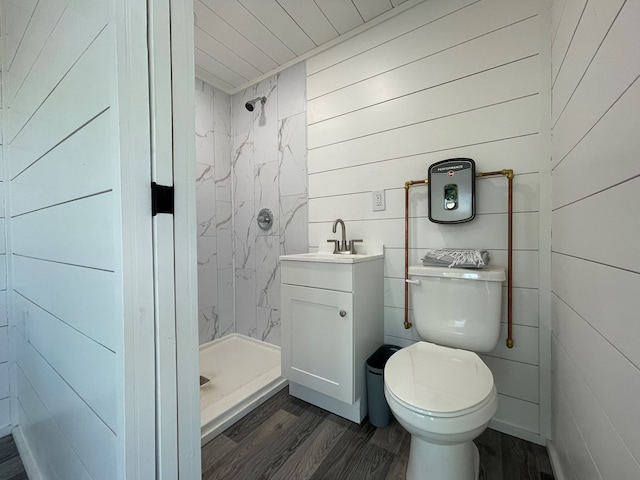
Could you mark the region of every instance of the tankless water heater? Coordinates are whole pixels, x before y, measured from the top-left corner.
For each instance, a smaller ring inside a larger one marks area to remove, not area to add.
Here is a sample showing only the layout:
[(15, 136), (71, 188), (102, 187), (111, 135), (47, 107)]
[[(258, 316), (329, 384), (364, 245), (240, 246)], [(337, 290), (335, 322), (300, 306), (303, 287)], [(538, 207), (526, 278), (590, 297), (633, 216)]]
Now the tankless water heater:
[(429, 199), (428, 213), (430, 221), (437, 223), (448, 224), (462, 223), (472, 220), (475, 216), (475, 162), (469, 158), (454, 158), (437, 162), (431, 165), (428, 170), (428, 177)]

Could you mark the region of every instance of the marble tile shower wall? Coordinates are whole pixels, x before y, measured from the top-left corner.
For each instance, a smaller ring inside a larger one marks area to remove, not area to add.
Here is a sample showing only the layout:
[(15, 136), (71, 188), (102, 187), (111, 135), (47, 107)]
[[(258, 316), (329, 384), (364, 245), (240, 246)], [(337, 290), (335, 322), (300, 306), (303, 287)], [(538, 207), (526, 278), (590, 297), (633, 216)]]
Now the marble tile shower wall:
[[(234, 232), (236, 332), (276, 344), (280, 344), (280, 284), (279, 255), (307, 251), (307, 180), (306, 157), (306, 72), (304, 64), (298, 64), (232, 97), (231, 101), (232, 119), (232, 169), (234, 200)], [(270, 230), (262, 231), (256, 221), (258, 210), (268, 207), (274, 214), (274, 223)], [(264, 108), (258, 104), (253, 112), (248, 112), (244, 106), (247, 101), (260, 96), (267, 98)]]
[[(298, 64), (230, 98), (230, 116), (225, 116), (222, 111), (229, 97), (201, 82), (196, 85), (197, 104), (196, 108), (198, 220), (199, 303), (200, 313), (200, 344), (234, 331), (275, 344), (280, 344), (280, 284), (279, 255), (308, 251), (307, 214), (306, 122), (306, 73), (304, 64)], [(256, 219), (260, 208), (269, 208), (275, 217), (271, 230), (263, 231), (258, 227)], [(253, 112), (246, 111), (245, 102), (259, 96), (265, 96), (267, 100), (263, 108), (258, 104)], [(207, 110), (213, 113), (213, 120), (209, 114), (201, 115)], [(215, 160), (209, 158), (211, 151)]]
[(199, 338), (201, 344), (234, 331), (233, 298), (233, 272), (231, 168), (231, 121), (230, 96), (197, 79), (195, 89), (196, 181), (196, 197), (198, 277)]

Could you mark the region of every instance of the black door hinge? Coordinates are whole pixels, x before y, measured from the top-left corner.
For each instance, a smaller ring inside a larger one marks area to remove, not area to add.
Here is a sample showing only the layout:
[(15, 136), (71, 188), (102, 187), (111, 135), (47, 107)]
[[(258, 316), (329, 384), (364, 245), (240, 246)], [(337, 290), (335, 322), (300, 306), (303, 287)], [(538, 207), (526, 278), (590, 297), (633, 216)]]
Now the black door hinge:
[(159, 185), (152, 181), (151, 187), (152, 199), (152, 216), (155, 216), (160, 213), (174, 214), (174, 186), (167, 186)]

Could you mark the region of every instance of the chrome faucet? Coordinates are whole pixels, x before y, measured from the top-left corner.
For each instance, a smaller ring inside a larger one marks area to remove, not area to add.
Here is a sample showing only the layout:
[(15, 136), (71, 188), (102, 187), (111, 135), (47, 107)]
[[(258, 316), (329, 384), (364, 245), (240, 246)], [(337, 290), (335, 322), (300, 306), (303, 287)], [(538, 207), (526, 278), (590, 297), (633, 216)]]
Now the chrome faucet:
[(333, 230), (332, 228), (333, 233), (336, 233), (338, 222), (341, 226), (342, 240), (338, 248), (339, 252), (348, 250), (346, 239), (346, 228), (343, 220), (339, 218), (334, 221), (333, 226)]

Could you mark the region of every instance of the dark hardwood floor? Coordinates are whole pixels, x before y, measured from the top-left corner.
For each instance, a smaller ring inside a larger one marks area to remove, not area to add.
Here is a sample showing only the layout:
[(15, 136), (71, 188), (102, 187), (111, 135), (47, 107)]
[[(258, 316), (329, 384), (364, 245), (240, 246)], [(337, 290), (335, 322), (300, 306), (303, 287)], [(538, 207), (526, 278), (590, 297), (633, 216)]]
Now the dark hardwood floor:
[[(395, 420), (389, 427), (376, 429), (366, 419), (361, 426), (355, 424), (288, 395), (286, 388), (201, 448), (203, 479), (238, 480), (378, 480), (404, 480), (409, 449), (410, 437)], [(552, 470), (546, 451), (543, 447), (488, 429), (475, 441), (479, 448), (481, 463), (480, 480), (553, 480)], [(0, 480), (27, 480), (27, 476), (12, 436), (0, 437)]]
[[(203, 479), (236, 480), (292, 480), (296, 479), (327, 480), (404, 480), (409, 449), (410, 437), (395, 420), (389, 427), (377, 429), (366, 420), (360, 426), (288, 395), (286, 388), (201, 448)], [(481, 461), (480, 480), (553, 480), (552, 470), (545, 448), (492, 430), (487, 430), (477, 440)]]
[(0, 479), (5, 480), (27, 480), (28, 478), (13, 438), (11, 434), (10, 435), (0, 438)]

